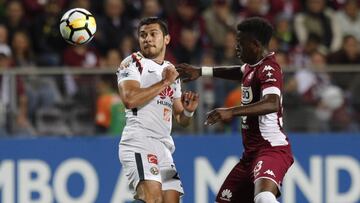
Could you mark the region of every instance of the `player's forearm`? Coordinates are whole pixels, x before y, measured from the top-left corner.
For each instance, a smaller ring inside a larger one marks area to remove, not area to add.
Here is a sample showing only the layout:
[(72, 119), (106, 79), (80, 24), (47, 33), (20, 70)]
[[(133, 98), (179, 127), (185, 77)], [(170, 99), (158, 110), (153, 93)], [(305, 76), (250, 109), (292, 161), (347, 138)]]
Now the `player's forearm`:
[(216, 67), (203, 67), (200, 69), (202, 77), (203, 76), (211, 76), (219, 78), (231, 80), (235, 80), (240, 81), (242, 77), (242, 74), (240, 66), (238, 67), (227, 68), (225, 67), (220, 66)]
[(263, 115), (276, 112), (279, 110), (279, 106), (278, 101), (274, 100), (272, 100), (272, 98), (267, 99), (269, 100), (262, 100), (258, 102), (251, 104), (243, 106), (238, 106), (230, 108), (232, 112), (233, 116), (256, 116)]
[(169, 85), (168, 83), (163, 80), (149, 87), (145, 88), (140, 88), (127, 92), (122, 99), (124, 104), (126, 108), (131, 109), (141, 106), (147, 103), (160, 93), (161, 91)]

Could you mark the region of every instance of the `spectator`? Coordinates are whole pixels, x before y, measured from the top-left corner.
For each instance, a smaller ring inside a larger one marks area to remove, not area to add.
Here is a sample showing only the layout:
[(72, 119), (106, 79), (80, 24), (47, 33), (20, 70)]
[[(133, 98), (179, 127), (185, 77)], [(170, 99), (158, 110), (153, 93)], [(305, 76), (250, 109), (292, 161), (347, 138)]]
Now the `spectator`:
[(357, 38), (358, 41), (360, 41), (360, 17), (359, 4), (357, 0), (347, 0), (344, 2), (346, 2), (341, 9), (341, 10), (337, 11), (336, 16), (343, 36), (348, 35), (352, 35)]
[(276, 16), (275, 21), (274, 35), (277, 39), (279, 44), (279, 49), (282, 51), (288, 52), (288, 51), (292, 50), (295, 45), (296, 45), (296, 41), (292, 25), (291, 17), (290, 19), (286, 14), (283, 13)]
[(295, 33), (299, 41), (300, 45), (304, 45), (311, 33), (319, 36), (322, 44), (326, 46), (329, 50), (334, 51), (340, 48), (341, 44), (341, 31), (338, 23), (336, 19), (335, 14), (330, 8), (326, 7), (326, 0), (306, 0), (306, 8), (305, 12), (298, 13), (295, 17), (294, 22)]
[[(53, 78), (49, 77), (32, 75), (29, 75), (24, 78), (26, 94), (28, 98), (28, 115), (32, 122), (35, 122), (35, 115), (37, 111), (41, 108), (49, 107), (53, 105), (61, 100), (61, 96), (58, 89), (57, 85)], [(29, 39), (28, 34), (22, 31), (17, 31), (14, 35), (12, 42), (12, 48), (14, 52), (14, 63), (16, 67), (23, 68), (31, 68), (35, 66), (35, 57), (33, 49)]]
[[(239, 85), (234, 89), (230, 91), (226, 97), (224, 106), (227, 108), (228, 108), (241, 105), (242, 93), (241, 86)], [(238, 117), (231, 119), (230, 123), (224, 123), (228, 125), (229, 125), (230, 131), (231, 132), (234, 134), (238, 134), (240, 131), (239, 127), (241, 126), (240, 118)]]
[(132, 35), (128, 35), (123, 37), (119, 45), (119, 49), (121, 54), (122, 59), (123, 58), (129, 55), (135, 51), (137, 46), (135, 42), (136, 41)]
[(63, 8), (67, 0), (45, 0), (41, 1), (27, 0), (22, 0), (23, 5), (25, 9), (26, 15), (26, 16), (32, 20), (35, 18), (37, 18), (41, 13), (45, 12), (46, 8), (45, 7), (49, 5), (47, 4), (52, 4), (49, 2), (55, 2), (62, 8)]
[[(113, 87), (117, 85), (112, 83), (114, 80), (112, 75), (110, 76), (105, 75), (100, 77), (96, 84), (98, 96), (96, 102), (96, 129), (97, 133), (110, 133), (110, 128), (111, 129), (116, 129), (111, 124), (119, 125), (117, 129), (118, 132), (111, 132), (112, 133), (116, 133), (117, 135), (121, 134), (122, 130), (125, 125), (125, 109), (116, 90)], [(122, 119), (118, 118), (116, 124), (112, 119), (118, 117), (112, 114), (113, 113), (120, 114), (124, 117)], [(115, 112), (115, 109), (119, 110), (122, 106), (122, 112)]]
[(206, 25), (206, 29), (211, 43), (215, 50), (222, 51), (225, 41), (226, 35), (229, 30), (235, 30), (235, 17), (234, 13), (230, 10), (230, 4), (229, 0), (214, 0), (212, 4), (208, 9), (204, 11), (203, 17), (205, 21)]
[(41, 66), (57, 66), (61, 65), (61, 53), (65, 47), (66, 43), (62, 38), (59, 31), (59, 19), (61, 18), (60, 14), (62, 7), (61, 2), (50, 0), (44, 5), (44, 12), (41, 12), (34, 21), (35, 21), (34, 25), (32, 28), (32, 37), (34, 45), (34, 49), (38, 55), (37, 58), (37, 64)]
[(7, 27), (3, 24), (0, 24), (0, 44), (3, 45), (7, 45), (9, 43), (8, 38), (8, 31)]
[(181, 42), (184, 29), (188, 30), (192, 30), (197, 35), (195, 44), (199, 44), (201, 49), (209, 46), (208, 38), (207, 38), (205, 22), (201, 15), (199, 14), (197, 6), (197, 0), (177, 0), (177, 5), (175, 14), (169, 16), (168, 21), (169, 29), (169, 33), (171, 37), (170, 48), (175, 49)]
[(24, 9), (22, 4), (21, 1), (16, 0), (12, 0), (7, 3), (6, 10), (6, 15), (4, 19), (1, 20), (6, 24), (9, 32), (9, 41), (12, 41), (13, 36), (16, 31), (21, 30), (28, 30), (29, 28), (28, 22), (25, 19)]
[(227, 65), (238, 64), (239, 62), (239, 60), (236, 54), (236, 32), (233, 30), (228, 30), (225, 37), (223, 48), (221, 52), (222, 53), (215, 53), (219, 55), (220, 56), (217, 56), (219, 64), (223, 65)]
[(318, 35), (311, 33), (310, 33), (305, 44), (303, 45), (300, 44), (295, 47), (289, 55), (290, 55), (290, 64), (296, 67), (297, 68), (308, 67), (310, 63), (311, 59), (310, 59), (313, 52), (319, 51), (325, 53), (326, 53), (326, 49), (321, 43), (321, 39)]
[[(32, 135), (36, 134), (36, 133), (29, 120), (27, 115), (28, 105), (28, 99), (25, 93), (23, 81), (18, 77), (16, 77), (16, 88), (17, 101), (11, 101), (10, 76), (11, 75), (3, 74), (0, 77), (0, 132), (0, 136), (5, 135), (9, 135), (9, 133), (16, 134), (23, 134)], [(12, 58), (12, 54), (9, 46), (2, 44), (0, 47), (0, 69), (6, 70), (11, 68), (13, 64)], [(16, 109), (11, 108), (11, 102), (16, 102)], [(13, 110), (18, 110), (14, 112)], [(13, 114), (15, 116), (13, 119)]]
[(26, 31), (16, 31), (13, 36), (13, 38), (11, 44), (14, 55), (13, 56), (15, 63), (16, 66), (27, 67), (36, 65), (36, 60), (29, 35)]
[(173, 49), (173, 53), (177, 61), (187, 63), (193, 63), (197, 64), (201, 61), (198, 60), (201, 58), (202, 50), (198, 43), (197, 44), (199, 35), (196, 31), (192, 29), (187, 27), (183, 27), (180, 33), (180, 40), (178, 45)]
[[(360, 64), (360, 48), (359, 43), (355, 37), (350, 35), (348, 35), (344, 37), (344, 39), (343, 44), (341, 49), (328, 55), (328, 58), (329, 64)], [(333, 74), (333, 78), (335, 83), (345, 90), (347, 90), (353, 85), (351, 84), (355, 84), (355, 79), (359, 77), (355, 74), (350, 72), (339, 72), (341, 73), (336, 72), (334, 73)], [(349, 82), (352, 81), (354, 82)]]
[(95, 41), (98, 48), (103, 55), (108, 50), (112, 48), (117, 48), (121, 41), (123, 37), (130, 33), (133, 33), (133, 30), (131, 20), (126, 17), (125, 12), (125, 5), (123, 0), (105, 0), (104, 3), (104, 16), (97, 18), (98, 24), (97, 34), (95, 36)]
[(105, 57), (100, 62), (100, 67), (103, 68), (113, 68), (118, 67), (122, 60), (123, 60), (118, 50), (114, 49), (110, 49), (107, 53)]
[[(307, 127), (303, 130), (312, 132), (315, 131), (328, 131), (331, 129), (330, 125), (332, 114), (334, 111), (343, 105), (344, 99), (343, 94), (340, 88), (332, 84), (330, 76), (326, 71), (326, 55), (316, 51), (311, 54), (311, 62), (307, 68), (298, 70), (293, 78), (285, 85), (285, 89), (290, 90), (293, 88), (298, 94), (303, 103), (301, 110), (294, 110), (288, 113), (292, 113), (294, 117), (299, 114), (302, 114), (301, 119), (298, 119), (297, 123), (306, 122), (299, 125)], [(289, 114), (288, 118), (292, 116)]]
[(238, 21), (240, 21), (240, 22), (247, 18), (254, 17), (260, 17), (265, 18), (271, 22), (272, 22), (273, 18), (272, 13), (269, 13), (270, 5), (268, 1), (264, 0), (246, 0), (248, 1), (244, 1), (244, 9), (240, 12), (238, 17), (239, 17)]
[(351, 35), (348, 35), (344, 37), (342, 47), (341, 49), (328, 55), (328, 60), (330, 64), (360, 64), (360, 49), (359, 42), (356, 37)]
[(157, 16), (156, 17), (164, 18), (165, 16), (165, 14), (163, 10), (161, 4), (160, 6), (159, 0), (145, 0), (147, 1), (143, 1), (141, 17), (142, 18)]

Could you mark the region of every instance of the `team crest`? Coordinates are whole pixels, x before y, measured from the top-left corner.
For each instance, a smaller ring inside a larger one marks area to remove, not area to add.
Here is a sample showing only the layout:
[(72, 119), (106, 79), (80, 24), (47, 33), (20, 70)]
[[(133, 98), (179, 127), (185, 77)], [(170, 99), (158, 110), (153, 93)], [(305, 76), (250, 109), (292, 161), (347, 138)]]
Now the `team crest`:
[(160, 174), (159, 173), (159, 169), (158, 168), (154, 166), (155, 167), (151, 167), (150, 170), (151, 174), (156, 175)]

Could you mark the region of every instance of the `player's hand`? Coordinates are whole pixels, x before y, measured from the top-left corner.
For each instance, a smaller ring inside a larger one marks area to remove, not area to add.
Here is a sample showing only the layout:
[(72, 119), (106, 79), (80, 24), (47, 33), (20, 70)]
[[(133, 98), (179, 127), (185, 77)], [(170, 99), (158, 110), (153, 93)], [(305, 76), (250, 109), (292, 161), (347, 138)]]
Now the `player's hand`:
[(187, 82), (195, 80), (200, 77), (201, 71), (201, 69), (191, 65), (184, 63), (180, 64), (178, 64), (176, 65), (176, 69), (179, 73), (179, 75), (181, 79), (183, 82)]
[(218, 122), (219, 121), (228, 121), (232, 119), (233, 117), (232, 110), (228, 108), (217, 108), (207, 113), (207, 117), (205, 123), (205, 125), (212, 125)]
[(194, 112), (196, 109), (198, 105), (199, 101), (199, 95), (196, 93), (190, 91), (186, 91), (182, 94), (181, 101), (183, 106), (185, 110), (187, 110), (189, 112)]
[(175, 82), (176, 78), (180, 75), (179, 74), (175, 68), (174, 65), (170, 65), (168, 66), (163, 69), (162, 76), (164, 82), (168, 85), (170, 85)]

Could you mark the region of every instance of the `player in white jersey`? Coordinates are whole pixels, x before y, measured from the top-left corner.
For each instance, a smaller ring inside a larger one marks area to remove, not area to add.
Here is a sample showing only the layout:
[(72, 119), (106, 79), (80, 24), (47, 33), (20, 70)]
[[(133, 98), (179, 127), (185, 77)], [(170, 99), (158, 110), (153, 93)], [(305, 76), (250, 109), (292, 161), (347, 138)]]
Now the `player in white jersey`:
[(180, 197), (184, 192), (172, 156), (175, 149), (174, 143), (172, 137), (170, 136), (172, 124), (172, 115), (180, 125), (185, 126), (189, 125), (192, 116), (198, 104), (198, 94), (189, 91), (182, 94), (178, 74), (173, 65), (169, 62), (164, 60), (165, 54), (166, 46), (170, 41), (167, 26), (163, 21), (156, 17), (152, 17), (141, 20), (138, 28), (140, 52), (135, 53), (124, 59), (117, 72), (119, 92), (122, 100), (126, 107), (126, 125), (123, 131), (119, 147), (119, 158), (128, 179), (130, 187), (135, 193), (135, 202), (144, 202), (151, 203), (156, 202), (177, 203), (180, 201)]

